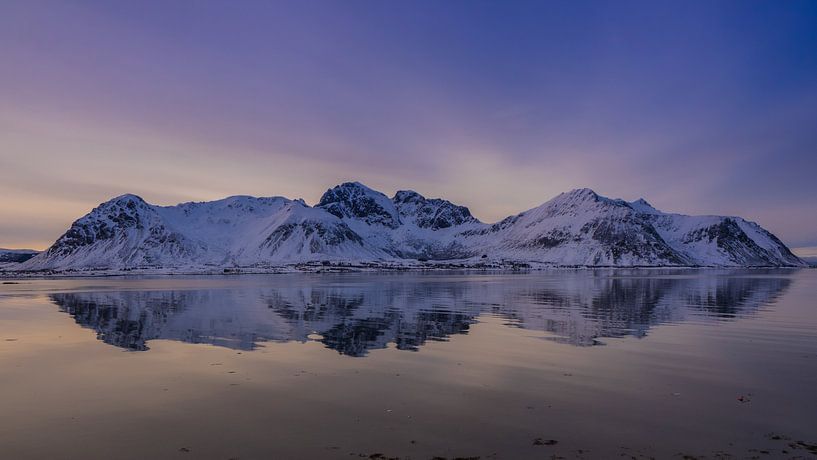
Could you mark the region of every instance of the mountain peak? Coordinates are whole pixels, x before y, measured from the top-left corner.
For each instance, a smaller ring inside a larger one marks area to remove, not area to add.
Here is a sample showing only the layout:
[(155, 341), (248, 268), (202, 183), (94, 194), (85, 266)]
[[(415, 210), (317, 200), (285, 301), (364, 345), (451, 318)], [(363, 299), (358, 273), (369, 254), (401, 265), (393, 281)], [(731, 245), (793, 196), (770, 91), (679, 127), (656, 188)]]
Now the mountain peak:
[(392, 200), (396, 203), (423, 202), (426, 198), (419, 193), (412, 190), (398, 190), (395, 194)]
[(400, 223), (399, 215), (392, 201), (384, 194), (368, 187), (359, 182), (346, 182), (329, 189), (325, 192), (316, 206), (342, 219), (347, 218), (360, 219), (369, 224), (379, 224), (391, 228), (396, 228)]
[(661, 213), (643, 198), (639, 198), (639, 199), (629, 203), (630, 207), (634, 209), (635, 211), (646, 214), (654, 214)]
[(341, 188), (346, 189), (358, 189), (366, 192), (381, 193), (373, 189), (358, 181), (348, 181), (340, 184), (332, 188), (335, 189)]
[(477, 219), (473, 217), (467, 207), (456, 205), (446, 200), (438, 198), (429, 199), (412, 190), (402, 190), (397, 192), (392, 200), (404, 222), (412, 222), (420, 228), (428, 228), (432, 230), (438, 230), (470, 223), (480, 223)]
[(123, 212), (131, 214), (140, 212), (150, 207), (148, 203), (138, 195), (128, 193), (126, 194), (120, 195), (100, 204), (94, 211), (105, 213), (112, 212), (118, 213)]
[(573, 207), (588, 203), (594, 203), (604, 200), (613, 201), (600, 196), (590, 188), (578, 188), (560, 194), (555, 197), (542, 206), (551, 207), (553, 206), (562, 207), (568, 206)]
[(600, 196), (593, 190), (589, 188), (583, 187), (585, 188), (579, 188), (571, 190), (562, 194), (569, 197), (585, 197), (594, 199), (598, 199)]
[(142, 203), (146, 203), (144, 199), (137, 195), (129, 193), (126, 193), (110, 199), (107, 203), (124, 203), (131, 202)]

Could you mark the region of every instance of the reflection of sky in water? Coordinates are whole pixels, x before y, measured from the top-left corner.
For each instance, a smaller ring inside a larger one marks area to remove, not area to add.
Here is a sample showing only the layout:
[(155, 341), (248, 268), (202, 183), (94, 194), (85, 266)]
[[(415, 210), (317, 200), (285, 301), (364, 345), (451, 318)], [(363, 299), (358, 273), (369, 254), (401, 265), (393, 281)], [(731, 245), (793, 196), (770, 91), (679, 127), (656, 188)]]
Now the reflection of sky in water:
[(498, 318), (509, 326), (553, 334), (552, 340), (578, 346), (598, 345), (603, 338), (645, 337), (654, 325), (687, 321), (729, 320), (751, 314), (782, 295), (791, 281), (786, 277), (734, 276), (728, 272), (708, 272), (706, 276), (632, 276), (632, 272), (618, 275), (614, 272), (560, 272), (556, 274), (497, 276), (441, 277), (412, 275), (335, 278), (296, 277), (221, 289), (145, 290), (54, 293), (49, 298), (81, 325), (95, 330), (100, 341), (130, 350), (148, 350), (148, 340), (161, 339), (207, 344), (252, 351), (260, 342), (317, 341), (347, 356), (365, 356), (370, 349), (380, 349), (393, 342), (398, 349), (416, 351), (428, 340), (445, 340), (451, 335), (468, 333), (470, 326), (486, 315)]

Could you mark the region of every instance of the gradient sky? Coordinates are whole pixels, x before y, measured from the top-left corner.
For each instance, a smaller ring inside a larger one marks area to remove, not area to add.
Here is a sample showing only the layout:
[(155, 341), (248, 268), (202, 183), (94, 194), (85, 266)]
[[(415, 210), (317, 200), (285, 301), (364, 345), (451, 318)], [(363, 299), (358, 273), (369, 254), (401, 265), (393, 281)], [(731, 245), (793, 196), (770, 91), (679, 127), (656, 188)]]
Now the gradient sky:
[(606, 196), (635, 199), (643, 196), (662, 211), (739, 215), (761, 223), (793, 247), (817, 245), (817, 1), (645, 2), (313, 1), (59, 1), (3, 0), (0, 11), (0, 247), (46, 248), (77, 218), (110, 197), (131, 191), (158, 205), (239, 195), (302, 197), (313, 204), (328, 187), (345, 180), (358, 180), (389, 194), (407, 188), (469, 206), (476, 217), (490, 222), (537, 205), (562, 191), (587, 186)]

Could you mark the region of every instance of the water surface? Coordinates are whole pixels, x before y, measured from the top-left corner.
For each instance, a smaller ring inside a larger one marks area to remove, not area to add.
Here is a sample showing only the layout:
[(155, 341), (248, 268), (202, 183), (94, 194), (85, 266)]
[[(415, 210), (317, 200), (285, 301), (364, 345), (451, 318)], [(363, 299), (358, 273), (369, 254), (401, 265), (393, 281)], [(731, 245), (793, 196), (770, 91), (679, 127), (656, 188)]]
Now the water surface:
[(112, 278), (21, 280), (0, 287), (0, 458), (377, 458), (382, 457), (579, 458), (717, 456), (787, 458), (817, 456), (817, 271), (582, 270), (511, 274), (433, 273)]

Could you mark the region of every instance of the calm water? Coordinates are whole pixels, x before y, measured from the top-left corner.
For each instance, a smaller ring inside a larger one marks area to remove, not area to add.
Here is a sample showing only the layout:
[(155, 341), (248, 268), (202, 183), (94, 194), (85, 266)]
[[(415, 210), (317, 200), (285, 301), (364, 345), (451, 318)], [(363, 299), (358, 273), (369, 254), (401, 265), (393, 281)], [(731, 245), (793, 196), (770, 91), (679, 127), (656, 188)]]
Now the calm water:
[(0, 285), (0, 458), (214, 458), (497, 458), (680, 458), (685, 455), (707, 458), (817, 458), (817, 271), (628, 271), (561, 271), (525, 274), (379, 274), (124, 278), (26, 280)]

